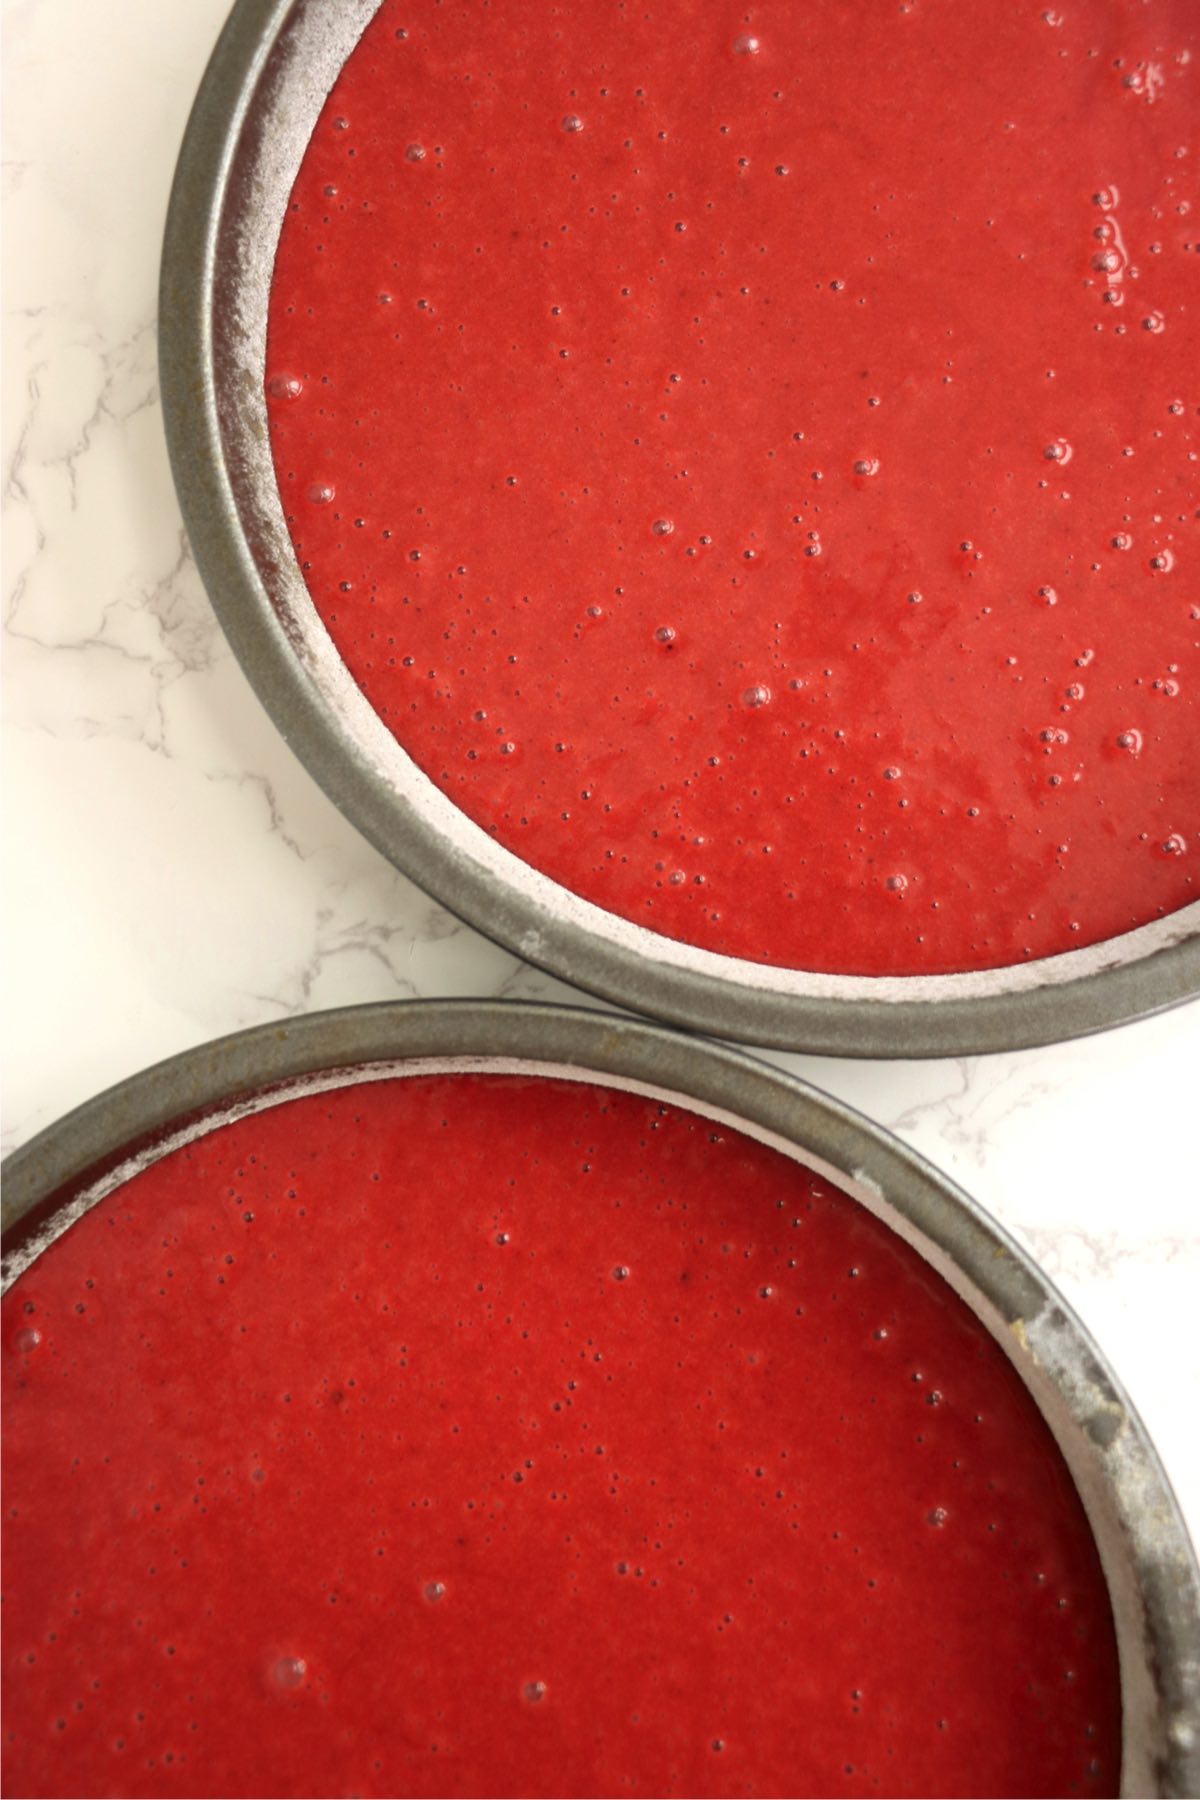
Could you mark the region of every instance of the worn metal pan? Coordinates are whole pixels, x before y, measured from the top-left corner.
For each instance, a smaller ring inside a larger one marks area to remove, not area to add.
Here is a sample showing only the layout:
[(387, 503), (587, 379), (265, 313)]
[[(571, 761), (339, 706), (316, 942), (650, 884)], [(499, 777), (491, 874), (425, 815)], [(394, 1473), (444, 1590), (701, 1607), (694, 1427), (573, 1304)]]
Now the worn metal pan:
[(378, 0), (239, 0), (217, 45), (187, 129), (169, 210), (161, 276), (160, 367), (171, 460), (189, 535), (210, 596), (239, 659), (282, 734), (337, 805), (381, 852), (451, 910), (520, 955), (586, 990), (637, 1011), (721, 1037), (777, 1048), (865, 1056), (931, 1056), (1014, 1048), (1080, 1035), (1167, 1007), (1200, 988), (1200, 903), (1107, 941), (1073, 952), (984, 972), (929, 976), (869, 977), (782, 969), (693, 948), (618, 917), (562, 887), (499, 844), (446, 797), (404, 751), (350, 677), (310, 600), (288, 536), (268, 443), (264, 371), (269, 286), (287, 199), (318, 114), (345, 60), (377, 10)]
[(833, 1180), (917, 1250), (969, 1306), (1018, 1371), (1057, 1440), (1087, 1512), (1110, 1592), (1117, 1632), (1123, 1699), (1123, 1794), (1188, 1794), (1200, 1787), (1200, 1591), (1195, 1563), (1175, 1501), (1143, 1427), (1099, 1349), (1031, 1259), (962, 1192), (913, 1152), (830, 1097), (743, 1054), (629, 1019), (573, 1009), (505, 1003), (411, 1002), (341, 1010), (240, 1033), (174, 1058), (100, 1095), (10, 1157), (5, 1169), (6, 1279), (18, 1281), (86, 1210), (103, 1202), (149, 1162), (225, 1122), (303, 1093), (378, 1077), (401, 1080), (412, 1073), (523, 1070), (544, 1078), (584, 1080), (666, 1100), (749, 1134)]

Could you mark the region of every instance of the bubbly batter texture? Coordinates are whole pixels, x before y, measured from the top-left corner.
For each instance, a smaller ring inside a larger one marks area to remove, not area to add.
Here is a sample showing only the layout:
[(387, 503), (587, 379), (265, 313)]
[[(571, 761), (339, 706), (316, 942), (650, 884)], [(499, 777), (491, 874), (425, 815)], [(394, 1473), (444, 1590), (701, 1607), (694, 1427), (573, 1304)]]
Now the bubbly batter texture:
[(744, 13), (703, 0), (537, 4), (385, 0), (331, 94), (304, 158), (277, 250), (266, 378), (272, 446), (288, 524), (315, 604), (352, 676), (411, 757), (466, 814), (529, 864), (610, 912), (692, 945), (774, 965), (868, 975), (976, 970), (1075, 949), (1168, 914), (1196, 896), (1200, 837), (1200, 592), (1197, 588), (1200, 16), (1190, 0), (1079, 0), (1068, 6), (767, 0)]
[(1089, 1527), (1060, 1454), (1012, 1365), (936, 1274), (862, 1207), (783, 1155), (680, 1108), (600, 1087), (521, 1076), (442, 1076), (386, 1081), (293, 1100), (213, 1132), (135, 1176), (61, 1237), (8, 1292), (3, 1310), (6, 1791), (27, 1795), (1114, 1794), (1118, 1779), (1121, 1708), (1110, 1606)]

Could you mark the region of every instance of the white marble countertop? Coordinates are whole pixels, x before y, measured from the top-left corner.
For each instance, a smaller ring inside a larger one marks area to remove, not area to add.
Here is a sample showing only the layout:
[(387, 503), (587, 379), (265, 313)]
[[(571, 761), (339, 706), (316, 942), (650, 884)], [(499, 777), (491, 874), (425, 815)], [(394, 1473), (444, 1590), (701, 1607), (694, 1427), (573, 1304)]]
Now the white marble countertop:
[[(449, 917), (381, 859), (334, 810), (274, 730), (227, 648), (189, 557), (164, 450), (155, 358), (156, 279), (164, 211), (184, 120), (228, 0), (125, 0), (115, 9), (86, 0), (6, 0), (4, 534), (8, 875), (5, 1147), (10, 1148), (115, 1080), (209, 1037), (308, 1009), (400, 997), (457, 995), (579, 998)], [(1102, 1343), (1156, 1439), (1195, 1537), (1200, 1534), (1200, 1336), (1192, 1319), (1200, 1289), (1200, 1190), (1195, 1143), (1200, 1044), (1200, 1003), (1057, 1049), (912, 1064), (776, 1058), (889, 1127), (960, 1181), (1033, 1251)]]

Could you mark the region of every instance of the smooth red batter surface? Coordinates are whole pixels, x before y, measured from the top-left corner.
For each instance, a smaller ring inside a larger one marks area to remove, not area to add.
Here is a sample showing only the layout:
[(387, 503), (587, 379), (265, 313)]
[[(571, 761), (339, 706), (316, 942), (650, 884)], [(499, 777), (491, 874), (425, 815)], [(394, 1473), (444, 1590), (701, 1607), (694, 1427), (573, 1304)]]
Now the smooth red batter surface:
[(766, 963), (870, 975), (980, 969), (1077, 948), (1163, 916), (1196, 897), (1200, 831), (1200, 590), (1196, 589), (1200, 338), (1200, 16), (1192, 0), (1074, 0), (1067, 6), (933, 0), (765, 0), (746, 12), (705, 1), (385, 1), (325, 106), (302, 165), (279, 245), (270, 313), (268, 391), (273, 452), (292, 537), (317, 607), (355, 679), (410, 755), (468, 815), (529, 863), (615, 914), (691, 944)]
[(861, 1207), (781, 1155), (680, 1109), (582, 1084), (462, 1075), (380, 1083), (283, 1104), (168, 1156), (85, 1216), (12, 1288), (3, 1305), (6, 1792), (16, 1795), (1113, 1794), (1119, 1777), (1120, 1707), (1112, 1622), (1094, 1545), (1066, 1467), (1012, 1366), (937, 1276)]

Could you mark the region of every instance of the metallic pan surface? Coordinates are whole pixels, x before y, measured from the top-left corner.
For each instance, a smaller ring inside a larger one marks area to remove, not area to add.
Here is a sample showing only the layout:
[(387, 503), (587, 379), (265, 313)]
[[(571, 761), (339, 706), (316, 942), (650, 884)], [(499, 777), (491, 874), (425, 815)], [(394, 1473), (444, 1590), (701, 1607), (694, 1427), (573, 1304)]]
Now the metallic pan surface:
[(606, 999), (694, 1029), (777, 1048), (869, 1056), (940, 1055), (1014, 1048), (1078, 1035), (1161, 1009), (1200, 989), (1200, 903), (1098, 945), (1015, 967), (961, 975), (870, 978), (784, 970), (687, 946), (607, 913), (529, 867), (464, 816), (405, 754), (348, 675), (308, 596), (288, 536), (270, 456), (264, 390), (267, 306), (274, 257), (288, 196), (322, 103), (379, 0), (239, 0), (214, 53), (184, 138), (166, 229), (160, 304), (161, 383), (171, 458), (185, 520), (203, 578), (235, 652), (281, 732), (332, 799), (380, 851), (454, 912), (525, 958)]
[(1173, 1496), (1144, 1428), (1096, 1346), (1036, 1265), (974, 1202), (914, 1153), (832, 1098), (739, 1052), (621, 1017), (548, 1006), (453, 1001), (397, 1003), (329, 1012), (244, 1032), (174, 1058), (104, 1093), (15, 1153), (5, 1166), (6, 1278), (14, 1278), (71, 1222), (146, 1163), (212, 1124), (316, 1087), (430, 1069), (524, 1068), (550, 1078), (589, 1078), (670, 1100), (746, 1131), (832, 1178), (917, 1249), (950, 1283), (1010, 1357), (1054, 1433), (1083, 1499), (1102, 1559), (1117, 1625), (1123, 1704), (1122, 1794), (1200, 1794), (1200, 1577)]

